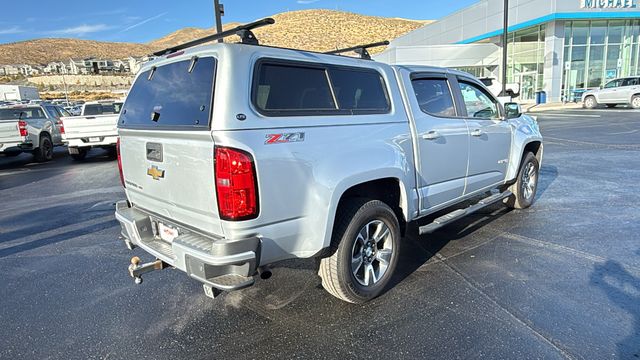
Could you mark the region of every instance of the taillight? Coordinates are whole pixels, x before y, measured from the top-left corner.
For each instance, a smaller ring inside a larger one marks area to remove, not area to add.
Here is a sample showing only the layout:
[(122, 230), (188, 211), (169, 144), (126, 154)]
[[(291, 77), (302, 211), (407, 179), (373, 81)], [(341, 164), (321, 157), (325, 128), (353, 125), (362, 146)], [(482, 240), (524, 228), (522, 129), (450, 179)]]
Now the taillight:
[(56, 123), (59, 128), (61, 134), (65, 134), (64, 124), (63, 124), (62, 120), (57, 120), (57, 122)]
[(21, 137), (25, 137), (28, 136), (27, 123), (23, 120), (19, 120), (18, 123), (18, 127), (20, 134)]
[(126, 187), (124, 180), (122, 165), (121, 155), (120, 148), (120, 138), (118, 138), (117, 141), (116, 146), (117, 158), (119, 173), (120, 178), (122, 186), (125, 187)]
[(215, 147), (215, 168), (216, 190), (219, 213), (221, 219), (226, 220), (246, 220), (258, 217), (258, 193), (255, 167), (253, 157), (248, 153), (240, 150), (224, 147)]

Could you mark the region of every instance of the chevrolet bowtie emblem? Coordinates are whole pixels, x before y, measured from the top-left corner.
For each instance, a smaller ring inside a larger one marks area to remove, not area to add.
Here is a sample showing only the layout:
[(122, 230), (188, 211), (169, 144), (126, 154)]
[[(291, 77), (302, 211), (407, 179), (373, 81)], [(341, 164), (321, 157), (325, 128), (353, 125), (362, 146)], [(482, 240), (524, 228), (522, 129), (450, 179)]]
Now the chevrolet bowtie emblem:
[(156, 166), (154, 165), (150, 167), (147, 172), (147, 175), (151, 176), (154, 180), (159, 180), (160, 178), (164, 178), (164, 176), (165, 170), (161, 170)]

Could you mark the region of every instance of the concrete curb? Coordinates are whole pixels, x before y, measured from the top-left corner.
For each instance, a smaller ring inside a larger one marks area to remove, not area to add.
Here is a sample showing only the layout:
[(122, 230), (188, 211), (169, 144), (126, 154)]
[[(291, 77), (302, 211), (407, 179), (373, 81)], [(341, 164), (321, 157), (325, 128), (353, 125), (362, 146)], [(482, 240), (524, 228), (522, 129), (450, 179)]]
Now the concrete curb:
[(537, 104), (525, 105), (522, 106), (524, 112), (528, 113), (545, 111), (552, 110), (582, 109), (583, 108), (582, 103), (549, 103), (547, 104), (543, 104), (535, 105)]

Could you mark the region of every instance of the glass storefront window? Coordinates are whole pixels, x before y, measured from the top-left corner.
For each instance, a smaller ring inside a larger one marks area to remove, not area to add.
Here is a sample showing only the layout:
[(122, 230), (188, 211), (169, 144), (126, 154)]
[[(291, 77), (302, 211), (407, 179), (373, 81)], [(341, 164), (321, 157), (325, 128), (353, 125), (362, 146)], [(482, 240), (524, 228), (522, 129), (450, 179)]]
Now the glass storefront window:
[(605, 46), (591, 46), (589, 53), (589, 58), (588, 79), (587, 87), (592, 88), (598, 87), (602, 84), (603, 80), (604, 58), (605, 50)]
[(535, 99), (535, 92), (541, 90), (543, 86), (545, 34), (544, 25), (524, 29), (510, 34), (509, 39), (508, 58), (508, 81), (511, 83), (519, 83), (521, 87), (520, 96), (520, 101), (527, 101)]
[(630, 20), (604, 20), (582, 21), (565, 21), (565, 43), (562, 88), (564, 99), (571, 100), (585, 90), (591, 88), (596, 88), (615, 78), (636, 75), (640, 75), (640, 19)]
[(612, 21), (609, 24), (608, 44), (618, 44), (622, 42), (623, 35), (625, 27), (624, 21)]
[(573, 22), (572, 45), (583, 45), (587, 44), (588, 37), (589, 33), (589, 21), (580, 21), (578, 22)]
[(590, 39), (590, 44), (594, 45), (605, 44), (607, 28), (607, 21), (593, 21), (591, 27)]

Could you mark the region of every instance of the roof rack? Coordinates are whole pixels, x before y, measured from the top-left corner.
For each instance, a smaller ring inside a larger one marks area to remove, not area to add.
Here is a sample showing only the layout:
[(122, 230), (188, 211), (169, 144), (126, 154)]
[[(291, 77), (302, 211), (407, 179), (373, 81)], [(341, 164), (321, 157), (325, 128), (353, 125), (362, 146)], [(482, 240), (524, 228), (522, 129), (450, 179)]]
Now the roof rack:
[(367, 49), (370, 48), (389, 45), (389, 41), (384, 41), (373, 43), (346, 48), (325, 52), (325, 54), (339, 54), (347, 52), (355, 52), (360, 55), (361, 59), (371, 60), (371, 57)]
[(158, 56), (168, 55), (169, 54), (198, 45), (220, 39), (234, 35), (238, 35), (241, 39), (242, 44), (258, 45), (258, 41), (257, 39), (251, 30), (264, 26), (274, 24), (275, 20), (272, 18), (265, 18), (260, 20), (233, 28), (225, 31), (194, 40), (153, 53), (153, 55)]

